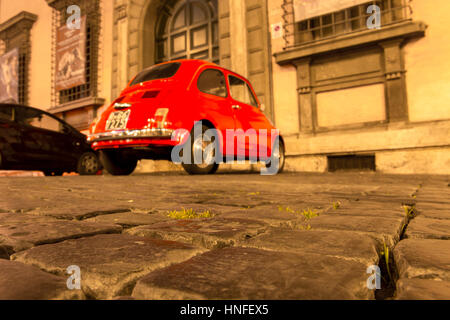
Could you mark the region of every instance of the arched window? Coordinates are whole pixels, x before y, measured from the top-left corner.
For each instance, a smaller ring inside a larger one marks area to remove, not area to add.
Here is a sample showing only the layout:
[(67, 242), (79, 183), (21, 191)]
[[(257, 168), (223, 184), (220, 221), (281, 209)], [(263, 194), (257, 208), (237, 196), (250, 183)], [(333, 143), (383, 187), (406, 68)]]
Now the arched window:
[(218, 18), (217, 17), (217, 0), (183, 0), (176, 3), (172, 10), (166, 10), (159, 18), (156, 33), (156, 63), (178, 59), (199, 59), (211, 61), (217, 63), (219, 62)]

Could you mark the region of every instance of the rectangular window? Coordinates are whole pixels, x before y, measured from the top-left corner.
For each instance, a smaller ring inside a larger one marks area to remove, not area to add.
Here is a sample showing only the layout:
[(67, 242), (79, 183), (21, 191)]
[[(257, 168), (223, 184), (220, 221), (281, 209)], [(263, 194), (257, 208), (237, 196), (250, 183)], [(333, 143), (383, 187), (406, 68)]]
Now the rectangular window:
[[(85, 56), (85, 83), (74, 87), (58, 91), (54, 89), (54, 103), (59, 105), (79, 100), (85, 98), (98, 96), (98, 83), (99, 48), (101, 20), (100, 0), (79, 0), (77, 3), (81, 10), (81, 16), (86, 17)], [(54, 32), (66, 23), (70, 15), (67, 11), (68, 1), (65, 6), (57, 6), (56, 14), (56, 18), (53, 23), (55, 24), (54, 28)], [(53, 61), (56, 61), (56, 53), (54, 52)]]
[(381, 13), (381, 25), (384, 26), (404, 20), (408, 16), (407, 11), (408, 7), (403, 0), (371, 0), (364, 4), (355, 6), (347, 9), (301, 21), (295, 23), (295, 41), (297, 45), (331, 37), (339, 35), (358, 31), (367, 30), (367, 21), (372, 14), (368, 14), (367, 10), (370, 5), (376, 5), (380, 7)]
[(354, 171), (358, 171), (365, 170), (374, 171), (376, 170), (375, 159), (375, 155), (347, 155), (343, 156), (328, 156), (328, 171), (333, 172), (342, 170), (349, 171), (349, 170)]

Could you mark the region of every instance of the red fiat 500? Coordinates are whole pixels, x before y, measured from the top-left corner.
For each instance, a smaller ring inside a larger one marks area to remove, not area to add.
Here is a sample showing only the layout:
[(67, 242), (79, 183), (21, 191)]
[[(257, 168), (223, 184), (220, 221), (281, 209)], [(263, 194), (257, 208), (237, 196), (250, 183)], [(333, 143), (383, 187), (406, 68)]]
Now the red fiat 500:
[(278, 131), (265, 116), (261, 109), (261, 105), (249, 81), (243, 77), (212, 63), (198, 60), (178, 60), (164, 63), (150, 67), (137, 75), (120, 95), (91, 127), (90, 141), (94, 150), (99, 150), (100, 158), (105, 168), (113, 175), (125, 175), (133, 173), (139, 159), (170, 160), (181, 164), (189, 174), (201, 174), (214, 173), (220, 163), (236, 160), (264, 161), (273, 174), (283, 171), (284, 164), (284, 142)]

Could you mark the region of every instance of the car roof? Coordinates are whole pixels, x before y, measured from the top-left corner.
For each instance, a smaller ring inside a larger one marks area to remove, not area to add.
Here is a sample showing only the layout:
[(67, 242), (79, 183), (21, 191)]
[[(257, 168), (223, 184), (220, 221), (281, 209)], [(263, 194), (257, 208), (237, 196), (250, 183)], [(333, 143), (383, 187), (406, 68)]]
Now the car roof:
[(53, 116), (55, 116), (45, 110), (29, 106), (21, 104), (13, 103), (0, 103), (0, 107), (18, 107), (32, 109), (41, 112), (49, 114)]
[(182, 67), (185, 68), (190, 69), (190, 71), (197, 71), (200, 67), (207, 66), (215, 67), (232, 74), (240, 77), (247, 80), (248, 82), (248, 79), (244, 76), (238, 73), (223, 67), (215, 63), (203, 60), (195, 59), (178, 59), (160, 63), (149, 67), (141, 71), (145, 71), (156, 66), (173, 63), (180, 63), (184, 66)]
[(49, 112), (45, 110), (29, 106), (21, 104), (13, 103), (0, 103), (0, 108), (5, 107), (18, 107), (30, 109), (46, 114), (56, 119), (57, 119), (77, 131), (78, 131), (69, 124), (64, 120)]

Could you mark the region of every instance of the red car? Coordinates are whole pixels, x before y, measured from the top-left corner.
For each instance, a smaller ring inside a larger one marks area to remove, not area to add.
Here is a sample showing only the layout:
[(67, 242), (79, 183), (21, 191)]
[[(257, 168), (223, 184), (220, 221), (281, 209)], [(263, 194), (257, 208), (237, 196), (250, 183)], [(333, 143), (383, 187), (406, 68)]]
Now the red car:
[(222, 162), (232, 160), (242, 160), (265, 161), (267, 167), (272, 169), (271, 174), (281, 172), (284, 166), (285, 152), (283, 138), (262, 112), (260, 103), (249, 81), (240, 75), (209, 62), (198, 60), (178, 60), (155, 65), (139, 73), (128, 85), (111, 105), (91, 127), (90, 141), (94, 150), (98, 150), (104, 167), (113, 175), (127, 175), (133, 173), (139, 159), (170, 160), (181, 164), (189, 174), (201, 174), (214, 173)]

